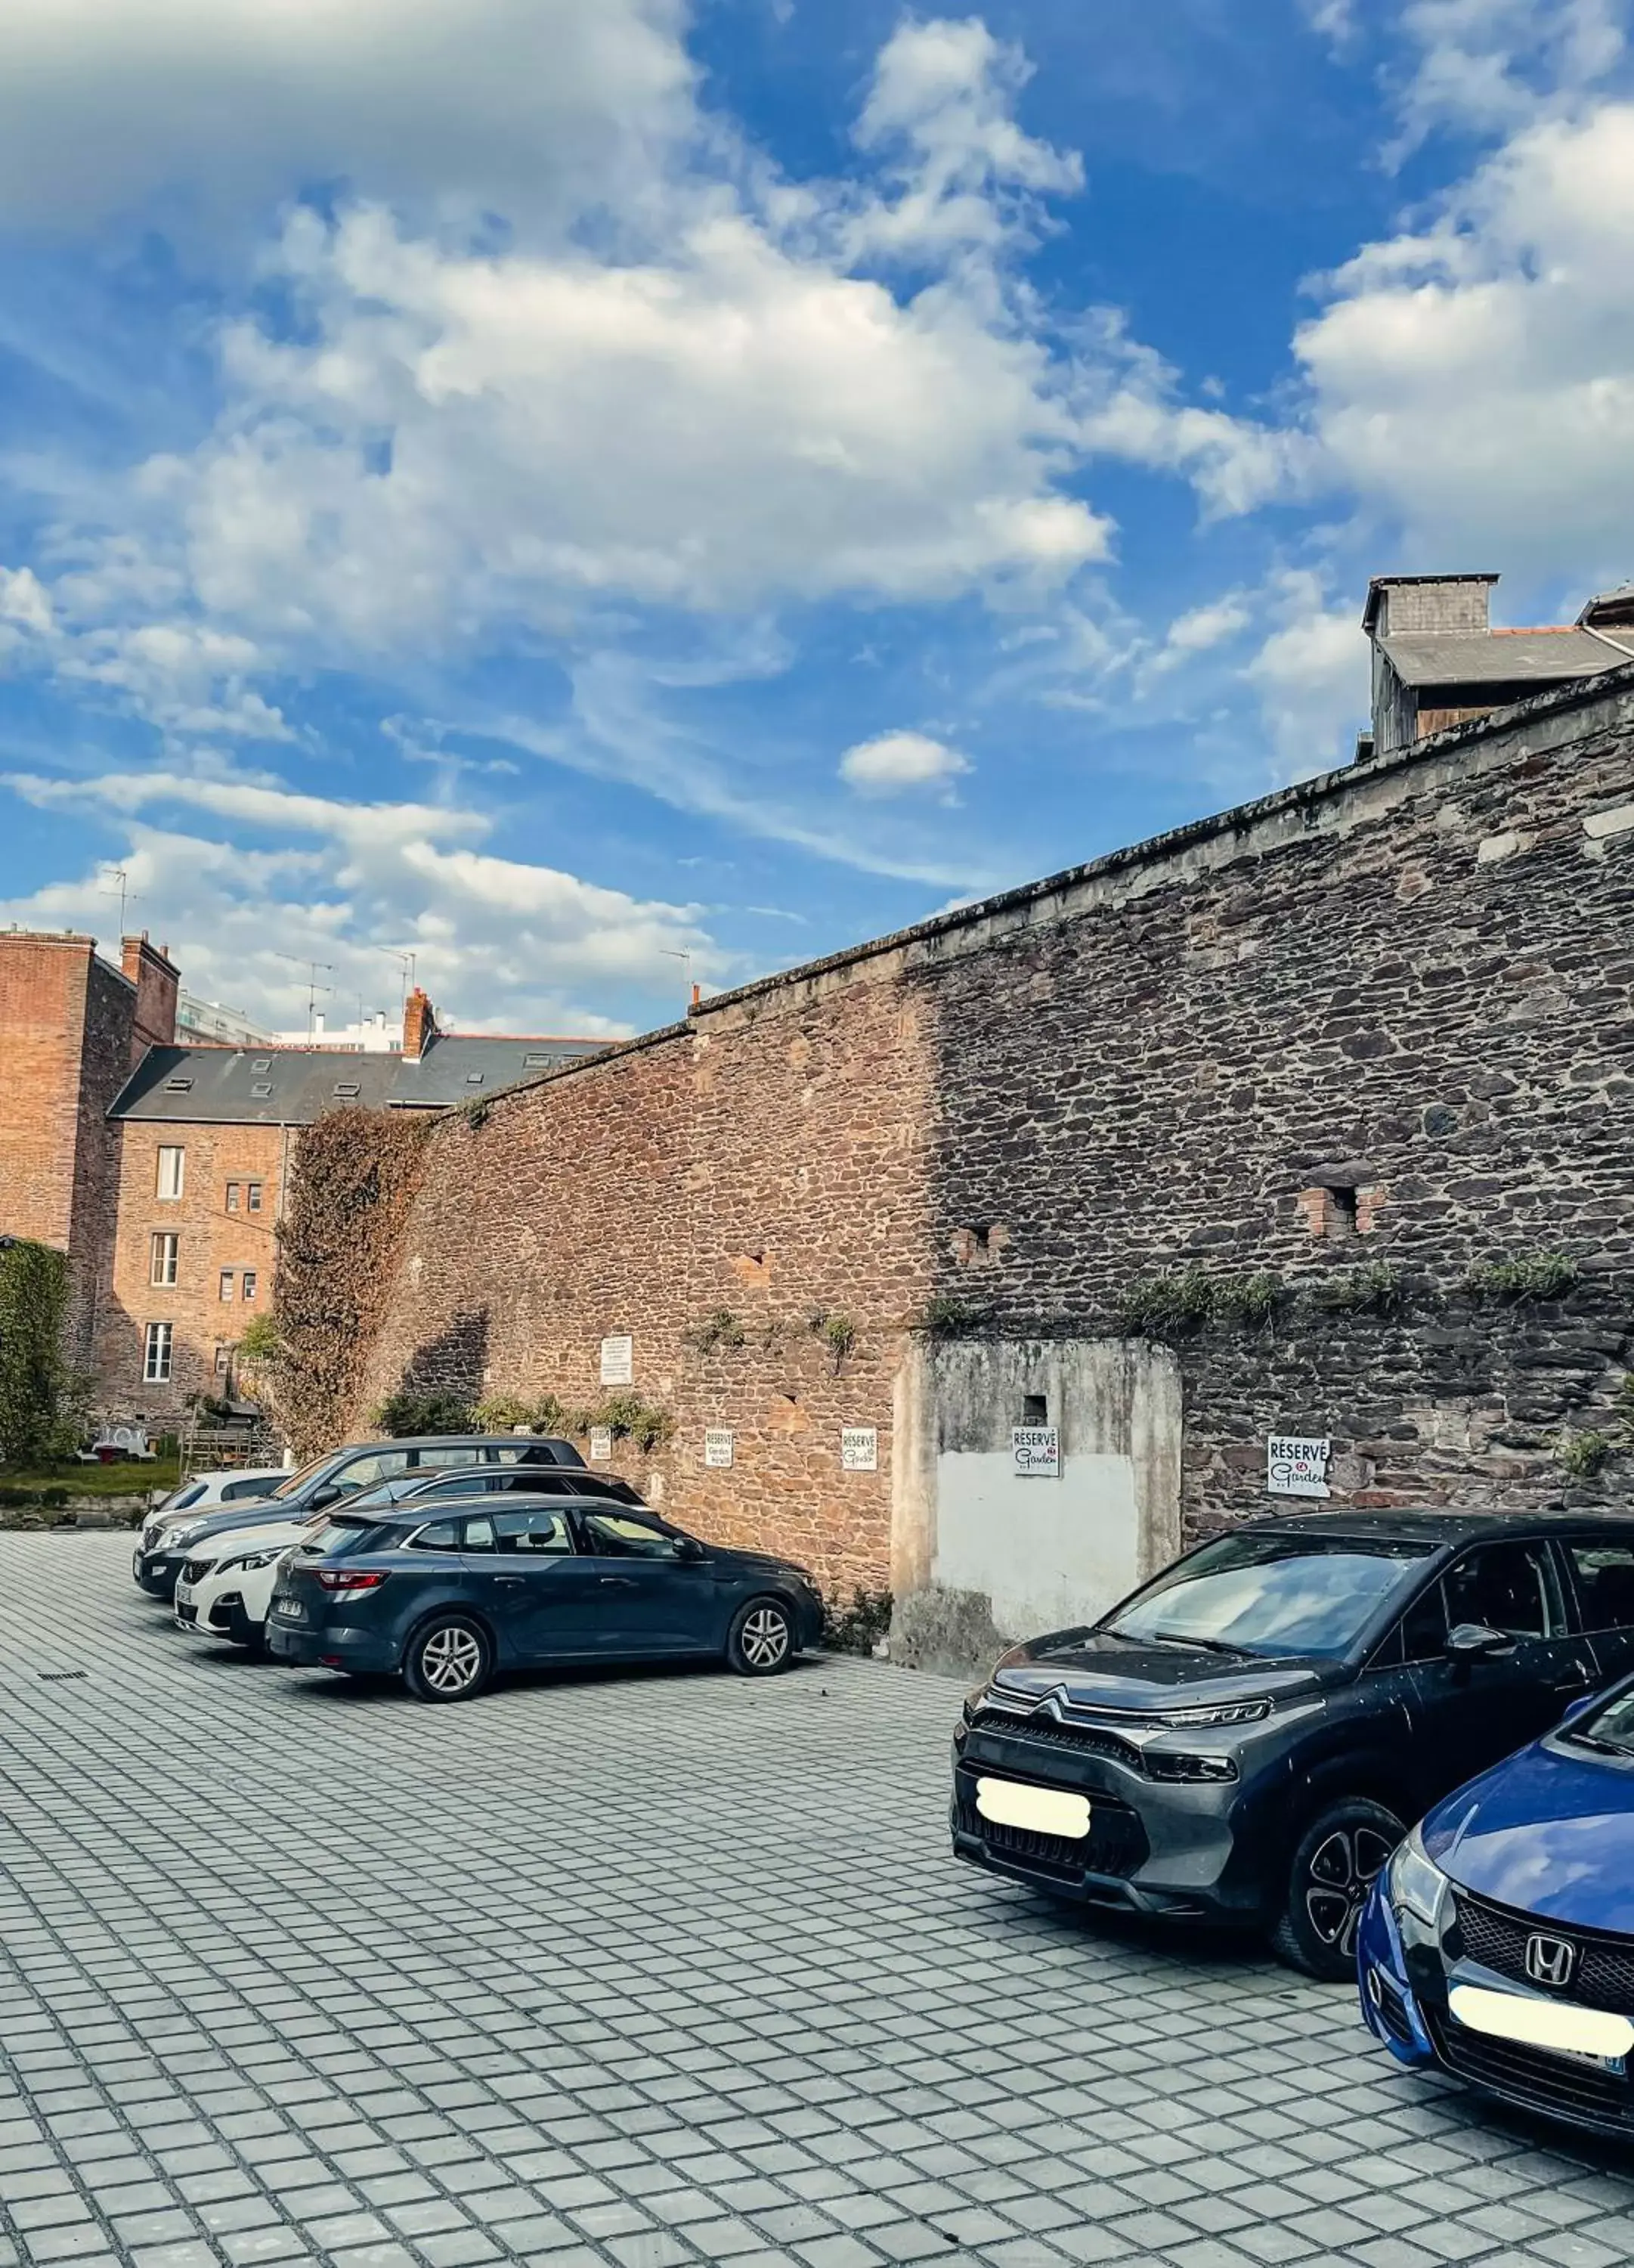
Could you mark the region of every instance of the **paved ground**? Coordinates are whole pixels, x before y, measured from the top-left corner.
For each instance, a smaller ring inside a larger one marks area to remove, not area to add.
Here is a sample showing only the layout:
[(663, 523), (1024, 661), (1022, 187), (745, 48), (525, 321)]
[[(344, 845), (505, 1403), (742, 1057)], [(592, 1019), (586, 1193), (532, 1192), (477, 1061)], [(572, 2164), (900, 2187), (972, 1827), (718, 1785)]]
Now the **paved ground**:
[(342, 2268), (460, 2268), (516, 2257), (553, 2268), (846, 2267), (935, 2259), (1021, 2268), (1114, 2261), (1203, 2268), (1482, 2262), (1611, 2268), (1634, 2253), (1634, 2186), (1604, 2154), (1509, 2122), (1450, 2089), (1402, 2075), (1367, 2044), (1348, 1999), (1243, 1955), (1088, 1926), (953, 1863), (944, 1845), (946, 1747), (957, 1689), (867, 1663), (819, 1663), (766, 1686), (705, 1675), (526, 1686), (443, 1712), (190, 1646), (130, 1585), (123, 1538), (0, 1535), (0, 2264), (234, 2268), (323, 2258)]

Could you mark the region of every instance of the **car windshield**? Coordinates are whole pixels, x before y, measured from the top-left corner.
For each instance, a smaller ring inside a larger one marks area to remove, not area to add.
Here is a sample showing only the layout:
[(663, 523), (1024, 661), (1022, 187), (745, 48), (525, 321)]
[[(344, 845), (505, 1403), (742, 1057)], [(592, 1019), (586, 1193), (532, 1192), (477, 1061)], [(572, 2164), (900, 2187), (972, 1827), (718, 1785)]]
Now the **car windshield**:
[(286, 1498), (301, 1491), (309, 1482), (330, 1462), (333, 1453), (328, 1453), (310, 1462), (284, 1478), (271, 1493), (276, 1498)]
[(1586, 1712), (1568, 1727), (1564, 1737), (1577, 1743), (1608, 1753), (1634, 1756), (1634, 1686), (1611, 1697), (1597, 1710)]
[(1353, 1646), (1383, 1599), (1398, 1587), (1408, 1566), (1428, 1557), (1432, 1547), (1417, 1541), (1262, 1533), (1219, 1537), (1174, 1567), (1100, 1628), (1117, 1638), (1174, 1642), (1210, 1652), (1253, 1656), (1338, 1657)]
[(334, 1556), (354, 1547), (375, 1523), (354, 1519), (329, 1519), (313, 1529), (297, 1548), (301, 1558)]

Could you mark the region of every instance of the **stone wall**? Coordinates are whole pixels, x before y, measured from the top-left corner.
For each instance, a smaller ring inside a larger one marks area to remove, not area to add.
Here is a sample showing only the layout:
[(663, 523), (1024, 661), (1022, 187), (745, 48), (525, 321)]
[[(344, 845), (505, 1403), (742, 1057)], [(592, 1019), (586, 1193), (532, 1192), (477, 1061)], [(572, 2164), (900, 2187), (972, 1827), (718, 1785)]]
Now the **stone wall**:
[[(1215, 1279), (1270, 1275), (1277, 1305), (1268, 1325), (1213, 1322), (1179, 1344), (1185, 1396), (1181, 1507), (1189, 1532), (1264, 1507), (1265, 1436), (1283, 1428), (1333, 1434), (1335, 1501), (1532, 1501), (1621, 1491), (1621, 1468), (1570, 1484), (1552, 1451), (1558, 1430), (1611, 1425), (1629, 1332), (1634, 935), (1634, 674), (1630, 671), (1326, 778), (704, 1006), (686, 1027), (496, 1100), (480, 1129), (456, 1116), (439, 1125), (368, 1389), (376, 1401), (402, 1379), (593, 1400), (600, 1338), (632, 1334), (637, 1388), (674, 1413), (676, 1439), (662, 1457), (620, 1463), (703, 1532), (795, 1550), (836, 1588), (914, 1573), (893, 1486), (893, 1427), (916, 1321), (1009, 1338), (1106, 1340), (1141, 1279), (1197, 1264)], [(1566, 1299), (1509, 1309), (1463, 1289), (1471, 1264), (1565, 1248), (1581, 1275)], [(1370, 1263), (1393, 1270), (1397, 1314), (1337, 1313), (1324, 1302)], [(878, 1427), (879, 1471), (840, 1471), (842, 1425)], [(703, 1353), (690, 1341), (705, 1315), (726, 1307), (744, 1343)], [(852, 1320), (857, 1344), (836, 1366), (810, 1324), (835, 1312)], [(732, 1469), (703, 1466), (703, 1427), (734, 1431)]]

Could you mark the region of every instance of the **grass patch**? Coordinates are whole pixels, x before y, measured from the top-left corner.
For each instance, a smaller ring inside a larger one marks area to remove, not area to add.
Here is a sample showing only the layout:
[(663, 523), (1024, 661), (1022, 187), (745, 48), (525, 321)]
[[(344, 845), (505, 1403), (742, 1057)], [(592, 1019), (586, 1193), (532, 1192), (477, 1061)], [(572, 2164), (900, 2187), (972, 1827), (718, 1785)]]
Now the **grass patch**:
[(179, 1457), (172, 1455), (151, 1463), (124, 1461), (84, 1464), (74, 1462), (15, 1469), (0, 1464), (0, 1498), (18, 1492), (32, 1498), (47, 1491), (65, 1491), (69, 1497), (110, 1497), (173, 1490), (179, 1484)]

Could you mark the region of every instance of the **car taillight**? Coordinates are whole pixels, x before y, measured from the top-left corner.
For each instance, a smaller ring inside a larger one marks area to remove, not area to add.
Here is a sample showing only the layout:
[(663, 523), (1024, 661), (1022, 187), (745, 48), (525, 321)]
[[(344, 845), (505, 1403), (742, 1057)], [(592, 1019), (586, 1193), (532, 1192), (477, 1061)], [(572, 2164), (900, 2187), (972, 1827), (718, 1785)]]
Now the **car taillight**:
[(318, 1580), (321, 1587), (331, 1592), (357, 1592), (372, 1590), (380, 1587), (387, 1579), (387, 1571), (351, 1571), (340, 1569), (318, 1571)]

